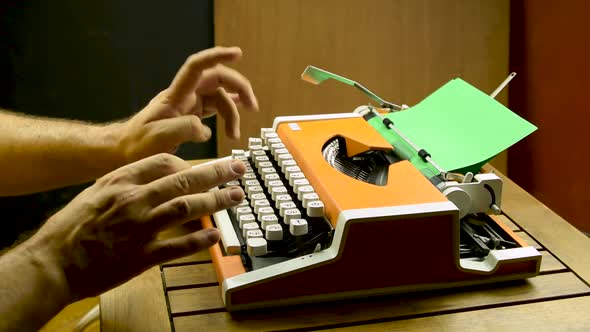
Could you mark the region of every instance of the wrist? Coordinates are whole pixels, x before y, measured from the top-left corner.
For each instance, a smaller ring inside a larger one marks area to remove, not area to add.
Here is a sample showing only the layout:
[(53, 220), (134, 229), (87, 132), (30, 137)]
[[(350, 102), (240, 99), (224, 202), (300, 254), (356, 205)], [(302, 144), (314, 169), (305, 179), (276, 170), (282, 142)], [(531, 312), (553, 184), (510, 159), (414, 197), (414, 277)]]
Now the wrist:
[(77, 299), (71, 294), (67, 278), (61, 263), (59, 251), (57, 248), (53, 248), (52, 241), (35, 235), (15, 249), (15, 254), (19, 255), (23, 258), (24, 262), (29, 268), (31, 275), (35, 276), (36, 282), (45, 290), (47, 305), (48, 309), (54, 307), (59, 310)]
[(128, 144), (125, 139), (125, 131), (126, 133), (125, 123), (119, 122), (114, 122), (100, 127), (98, 135), (103, 143), (103, 147), (106, 151), (105, 155), (106, 155), (110, 165), (109, 170), (110, 171), (129, 163), (128, 150), (127, 146)]

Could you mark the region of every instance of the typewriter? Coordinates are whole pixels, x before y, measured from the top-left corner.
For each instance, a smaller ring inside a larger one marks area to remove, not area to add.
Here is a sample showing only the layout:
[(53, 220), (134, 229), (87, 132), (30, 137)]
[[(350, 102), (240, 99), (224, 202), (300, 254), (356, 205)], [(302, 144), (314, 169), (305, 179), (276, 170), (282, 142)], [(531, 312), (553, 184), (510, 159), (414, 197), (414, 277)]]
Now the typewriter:
[(227, 310), (232, 311), (453, 287), (533, 277), (539, 273), (541, 255), (495, 217), (501, 210), (502, 180), (492, 173), (449, 172), (436, 163), (426, 149), (420, 148), (400, 131), (388, 115), (398, 112), (412, 112), (411, 108), (386, 102), (358, 83), (315, 67), (308, 67), (302, 77), (316, 84), (331, 77), (354, 86), (379, 102), (379, 107), (361, 106), (351, 113), (276, 117), (272, 127), (260, 129), (260, 137), (251, 137), (245, 150), (233, 150), (230, 158), (242, 160), (247, 166), (247, 172), (240, 180), (224, 184), (228, 186), (241, 185), (247, 197), (240, 205), (202, 219), (203, 227), (218, 227), (222, 241), (209, 249)]

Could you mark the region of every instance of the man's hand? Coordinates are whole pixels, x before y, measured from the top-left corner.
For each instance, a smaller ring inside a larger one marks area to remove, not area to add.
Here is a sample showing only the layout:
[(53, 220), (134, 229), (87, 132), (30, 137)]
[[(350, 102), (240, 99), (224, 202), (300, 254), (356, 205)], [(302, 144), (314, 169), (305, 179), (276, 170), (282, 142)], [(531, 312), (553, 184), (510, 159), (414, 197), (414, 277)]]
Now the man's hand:
[(225, 132), (228, 137), (236, 139), (240, 136), (239, 123), (240, 117), (236, 105), (242, 105), (248, 110), (258, 111), (258, 103), (248, 80), (237, 71), (222, 64), (237, 61), (243, 54), (239, 48), (215, 47), (190, 56), (177, 74), (169, 88), (161, 92), (141, 111), (120, 127), (116, 126), (115, 130), (121, 134), (120, 147), (125, 161), (129, 162), (161, 152), (174, 153), (180, 144), (191, 141), (196, 142), (207, 141), (211, 136), (211, 129), (202, 123), (203, 119), (219, 113), (225, 122)]
[(156, 264), (207, 248), (219, 240), (219, 232), (214, 229), (203, 230), (176, 238), (160, 240), (155, 237), (159, 231), (236, 205), (244, 199), (244, 193), (238, 186), (209, 192), (210, 188), (241, 177), (246, 169), (241, 161), (223, 161), (195, 168), (178, 158), (168, 154), (160, 154), (118, 169), (104, 176), (51, 218), (31, 239), (24, 243), (33, 256), (44, 265), (57, 269), (56, 275), (62, 273), (71, 299), (94, 296), (127, 280)]

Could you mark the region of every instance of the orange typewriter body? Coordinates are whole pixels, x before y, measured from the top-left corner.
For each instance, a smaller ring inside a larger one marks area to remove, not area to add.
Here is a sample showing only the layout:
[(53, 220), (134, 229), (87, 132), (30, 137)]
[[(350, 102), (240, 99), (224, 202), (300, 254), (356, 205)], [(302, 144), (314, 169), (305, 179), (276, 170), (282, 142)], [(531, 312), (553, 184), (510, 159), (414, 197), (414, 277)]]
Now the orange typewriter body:
[[(239, 256), (226, 256), (217, 244), (210, 249), (221, 288), (221, 296), (228, 310), (239, 310), (281, 305), (342, 299), (466, 285), (530, 277), (538, 274), (541, 255), (496, 219), (492, 218), (519, 247), (492, 253), (482, 261), (465, 261), (459, 258), (459, 220), (457, 208), (407, 160), (389, 165), (387, 185), (379, 186), (354, 179), (330, 166), (323, 157), (322, 150), (326, 142), (338, 136), (345, 140), (348, 154), (352, 155), (369, 150), (391, 150), (392, 146), (359, 116), (351, 115), (331, 116), (279, 117), (275, 122), (275, 130), (325, 205), (325, 216), (334, 228), (333, 240), (329, 248), (257, 270), (246, 271)], [(204, 227), (213, 227), (210, 218), (203, 218)]]

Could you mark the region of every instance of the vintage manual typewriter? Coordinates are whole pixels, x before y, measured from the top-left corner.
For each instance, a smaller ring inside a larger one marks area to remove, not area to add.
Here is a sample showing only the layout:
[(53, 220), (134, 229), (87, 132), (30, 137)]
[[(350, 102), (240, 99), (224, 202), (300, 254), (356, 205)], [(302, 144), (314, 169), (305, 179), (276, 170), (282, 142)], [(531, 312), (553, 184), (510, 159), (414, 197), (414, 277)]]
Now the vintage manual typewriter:
[(330, 78), (355, 86), (380, 103), (377, 107), (361, 106), (352, 113), (277, 117), (272, 128), (261, 128), (260, 137), (250, 138), (246, 150), (233, 150), (231, 157), (247, 163), (247, 172), (242, 179), (226, 185), (242, 185), (247, 198), (237, 207), (203, 218), (203, 227), (217, 227), (221, 233), (221, 241), (210, 249), (225, 306), (230, 311), (460, 286), (532, 277), (538, 274), (542, 256), (494, 217), (501, 210), (502, 180), (494, 174), (479, 172), (479, 164), (450, 171), (435, 161), (436, 156), (410, 139), (396, 124), (395, 114), (418, 111), (384, 101), (358, 83), (314, 67), (308, 67), (302, 77), (314, 83)]

